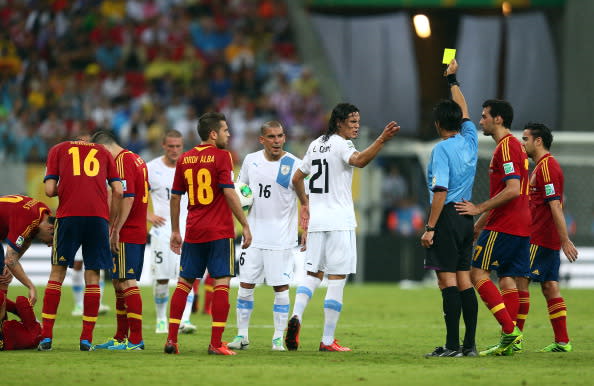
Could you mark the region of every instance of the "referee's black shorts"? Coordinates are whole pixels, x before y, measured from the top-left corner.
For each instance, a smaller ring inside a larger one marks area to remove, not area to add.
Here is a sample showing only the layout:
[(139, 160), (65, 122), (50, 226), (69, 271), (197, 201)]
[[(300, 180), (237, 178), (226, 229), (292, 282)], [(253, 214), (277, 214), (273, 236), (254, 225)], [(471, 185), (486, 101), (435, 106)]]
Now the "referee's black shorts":
[(470, 270), (470, 263), (472, 255), (473, 245), (473, 229), (474, 225), (473, 216), (468, 216), (458, 215), (453, 202), (445, 205), (441, 213), (437, 223), (432, 246), (427, 249), (425, 261), (424, 265), (426, 269), (447, 272), (466, 271)]

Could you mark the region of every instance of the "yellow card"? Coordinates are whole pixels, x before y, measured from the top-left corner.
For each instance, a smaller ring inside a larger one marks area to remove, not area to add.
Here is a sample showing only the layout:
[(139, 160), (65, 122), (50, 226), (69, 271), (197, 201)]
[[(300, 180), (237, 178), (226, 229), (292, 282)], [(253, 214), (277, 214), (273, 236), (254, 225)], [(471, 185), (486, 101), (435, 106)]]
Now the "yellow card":
[(448, 64), (452, 61), (451, 60), (455, 58), (456, 53), (456, 49), (445, 48), (444, 51), (442, 63), (444, 64)]

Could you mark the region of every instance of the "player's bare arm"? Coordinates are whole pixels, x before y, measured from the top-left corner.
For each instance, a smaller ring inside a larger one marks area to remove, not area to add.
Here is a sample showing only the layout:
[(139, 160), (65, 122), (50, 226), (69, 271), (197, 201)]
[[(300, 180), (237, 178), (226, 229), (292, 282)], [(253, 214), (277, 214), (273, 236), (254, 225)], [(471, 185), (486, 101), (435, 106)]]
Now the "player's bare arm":
[(181, 254), (181, 250), (182, 240), (180, 232), (179, 219), (180, 215), (180, 211), (181, 195), (173, 193), (172, 192), (170, 200), (170, 207), (171, 225), (172, 231), (170, 239), (170, 248), (173, 252), (177, 254)]
[(37, 298), (35, 286), (25, 272), (19, 260), (22, 254), (13, 249), (9, 244), (7, 250), (6, 256), (4, 261), (11, 273), (18, 281), (28, 288), (29, 292), (29, 300), (32, 306), (36, 303)]
[(577, 260), (578, 256), (578, 252), (572, 241), (569, 238), (565, 218), (563, 213), (562, 206), (559, 200), (550, 200), (549, 204), (554, 222), (561, 242), (561, 247), (569, 262), (573, 262)]
[[(452, 96), (452, 100), (454, 100), (460, 107), (462, 111), (462, 119), (470, 118), (467, 104), (459, 86), (460, 85), (454, 85), (450, 87)], [(452, 59), (445, 72), (445, 76), (452, 75), (456, 74), (458, 69), (458, 64), (456, 60)]]
[(483, 213), (475, 223), (474, 225), (473, 236), (473, 241), (477, 240), (480, 233), (483, 229), (486, 224), (490, 211), (488, 211)]
[(8, 288), (8, 285), (12, 282), (13, 276), (9, 269), (5, 266), (3, 270), (4, 271), (0, 273), (0, 289), (4, 289)]
[(110, 244), (111, 248), (114, 253), (119, 253), (119, 234), (122, 228), (128, 217), (133, 205), (134, 201), (134, 197), (125, 197), (122, 201), (118, 215), (115, 223), (113, 227), (113, 230), (110, 236)]
[(504, 189), (492, 198), (479, 204), (473, 204), (472, 202), (464, 200), (455, 204), (456, 209), (460, 215), (471, 215), (473, 216), (478, 215), (495, 208), (499, 207), (516, 198), (521, 195), (520, 188), (520, 179), (506, 179), (506, 185)]
[[(434, 193), (427, 225), (433, 228), (435, 227), (443, 209), (447, 195), (447, 191), (438, 191)], [(426, 248), (433, 246), (434, 231), (425, 231), (421, 238), (421, 245)]]
[(50, 178), (51, 179), (47, 179), (44, 183), (45, 193), (47, 197), (54, 197), (58, 195), (57, 180)]
[(233, 214), (238, 221), (242, 226), (242, 234), (243, 238), (242, 247), (244, 249), (248, 248), (251, 245), (252, 237), (248, 222), (237, 195), (234, 188), (224, 188), (223, 191), (226, 200)]
[(372, 161), (383, 147), (384, 143), (388, 141), (398, 133), (400, 129), (400, 127), (395, 121), (391, 121), (385, 126), (383, 131), (374, 142), (361, 152), (356, 152), (352, 154), (349, 160), (349, 164), (356, 167), (361, 168), (365, 167), (368, 163)]
[(109, 201), (110, 219), (109, 223), (113, 225), (116, 223), (123, 197), (123, 189), (121, 181), (111, 181), (109, 184), (112, 190), (108, 191), (108, 196), (111, 196), (111, 199)]
[(307, 195), (305, 191), (304, 182), (306, 175), (298, 168), (292, 179), (292, 184), (294, 188), (301, 205), (300, 214), (300, 226), (305, 230), (307, 230), (309, 221), (309, 200)]

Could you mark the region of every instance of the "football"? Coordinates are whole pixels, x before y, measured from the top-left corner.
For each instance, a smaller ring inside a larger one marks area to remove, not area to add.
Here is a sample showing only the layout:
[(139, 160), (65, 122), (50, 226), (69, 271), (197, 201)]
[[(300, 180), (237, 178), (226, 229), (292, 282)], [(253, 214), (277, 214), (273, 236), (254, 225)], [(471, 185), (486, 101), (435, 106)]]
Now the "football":
[(239, 183), (235, 183), (235, 190), (239, 198), (241, 206), (245, 210), (249, 210), (253, 203), (253, 194), (251, 188), (246, 184), (237, 182)]

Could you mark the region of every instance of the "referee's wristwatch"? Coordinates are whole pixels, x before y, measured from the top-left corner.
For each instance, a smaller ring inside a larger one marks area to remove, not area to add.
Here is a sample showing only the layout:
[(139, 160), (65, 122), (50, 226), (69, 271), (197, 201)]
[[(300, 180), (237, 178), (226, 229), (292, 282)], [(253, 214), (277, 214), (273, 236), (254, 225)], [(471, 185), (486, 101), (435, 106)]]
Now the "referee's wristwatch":
[(427, 224), (425, 226), (425, 231), (428, 232), (432, 232), (436, 230), (436, 228), (434, 227), (432, 227)]

